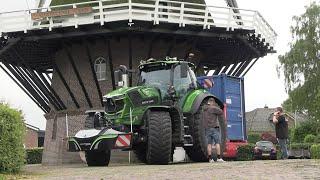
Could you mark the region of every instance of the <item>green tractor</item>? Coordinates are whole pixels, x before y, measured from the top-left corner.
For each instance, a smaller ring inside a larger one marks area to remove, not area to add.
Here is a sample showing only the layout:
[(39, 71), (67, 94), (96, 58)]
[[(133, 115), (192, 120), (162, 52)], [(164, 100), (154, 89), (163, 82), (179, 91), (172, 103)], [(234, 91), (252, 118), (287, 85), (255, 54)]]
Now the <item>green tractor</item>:
[[(210, 97), (214, 98), (221, 109), (225, 108), (222, 102), (197, 83), (197, 79), (193, 71), (194, 67), (192, 63), (171, 58), (167, 58), (162, 60), (149, 59), (140, 63), (138, 72), (132, 70), (128, 70), (125, 66), (120, 66), (119, 70), (115, 71), (115, 80), (120, 88), (111, 92), (104, 96), (104, 101), (105, 111), (89, 111), (85, 124), (85, 130), (81, 130), (73, 137), (69, 137), (69, 151), (85, 151), (86, 159), (88, 166), (99, 166), (108, 165), (110, 159), (111, 149), (133, 150), (139, 160), (148, 164), (167, 164), (172, 160), (173, 152), (176, 147), (183, 147), (191, 160), (198, 162), (207, 161), (207, 148), (203, 120), (203, 107), (207, 102)], [(223, 152), (225, 145), (226, 132), (225, 119), (219, 119), (221, 135), (221, 151)], [(129, 73), (138, 73), (137, 87), (128, 87), (128, 77)]]

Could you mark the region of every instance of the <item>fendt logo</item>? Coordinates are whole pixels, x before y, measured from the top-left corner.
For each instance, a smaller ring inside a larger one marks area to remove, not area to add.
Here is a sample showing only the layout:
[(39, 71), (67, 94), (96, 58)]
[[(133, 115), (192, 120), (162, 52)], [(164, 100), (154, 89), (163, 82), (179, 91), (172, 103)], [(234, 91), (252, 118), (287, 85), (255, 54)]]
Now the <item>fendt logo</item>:
[(154, 103), (154, 102), (153, 98), (152, 100), (142, 101), (142, 105), (153, 103)]

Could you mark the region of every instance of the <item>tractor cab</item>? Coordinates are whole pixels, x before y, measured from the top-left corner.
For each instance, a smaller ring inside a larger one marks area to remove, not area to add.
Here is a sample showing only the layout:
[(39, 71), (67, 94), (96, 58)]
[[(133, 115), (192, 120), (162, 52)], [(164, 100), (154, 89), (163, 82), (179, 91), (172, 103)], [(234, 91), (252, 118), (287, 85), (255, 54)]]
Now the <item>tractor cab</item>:
[(138, 86), (150, 86), (159, 89), (161, 95), (162, 101), (170, 100), (174, 99), (179, 101), (183, 98), (190, 92), (197, 88), (197, 84), (196, 77), (194, 73), (191, 68), (195, 65), (191, 63), (183, 61), (179, 61), (172, 59), (167, 58), (165, 61), (155, 61), (154, 59), (150, 59), (146, 61), (141, 63), (139, 67), (139, 73)]

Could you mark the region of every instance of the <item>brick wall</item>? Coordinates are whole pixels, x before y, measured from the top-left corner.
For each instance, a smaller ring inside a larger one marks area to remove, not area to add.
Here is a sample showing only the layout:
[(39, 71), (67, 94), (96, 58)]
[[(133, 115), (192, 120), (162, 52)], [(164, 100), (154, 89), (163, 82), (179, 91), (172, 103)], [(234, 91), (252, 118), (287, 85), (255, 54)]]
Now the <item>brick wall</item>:
[(26, 129), (26, 133), (24, 142), (25, 148), (31, 148), (38, 147), (38, 132), (35, 130), (28, 127)]
[[(62, 112), (53, 114), (46, 116), (47, 120), (46, 127), (45, 141), (44, 146), (44, 150), (42, 162), (45, 165), (56, 165), (66, 163), (77, 163), (81, 162), (80, 158), (78, 153), (71, 152), (67, 152), (66, 125), (66, 112)], [(78, 115), (83, 113), (80, 110), (79, 112), (72, 112), (72, 115), (68, 116), (68, 122), (69, 136), (73, 136), (78, 130), (83, 129), (85, 115)], [(53, 131), (57, 131), (54, 134)], [(56, 123), (56, 126), (53, 124)]]

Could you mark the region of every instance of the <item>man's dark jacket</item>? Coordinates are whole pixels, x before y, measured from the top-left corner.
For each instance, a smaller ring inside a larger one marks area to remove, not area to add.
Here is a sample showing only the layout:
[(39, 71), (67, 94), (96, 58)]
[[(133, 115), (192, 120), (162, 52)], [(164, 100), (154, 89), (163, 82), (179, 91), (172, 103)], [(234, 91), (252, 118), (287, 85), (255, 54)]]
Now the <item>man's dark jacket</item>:
[(276, 133), (276, 137), (279, 139), (287, 139), (288, 137), (288, 122), (286, 121), (284, 116), (282, 115), (281, 115), (276, 119), (278, 119), (278, 123), (275, 124)]

